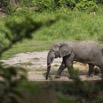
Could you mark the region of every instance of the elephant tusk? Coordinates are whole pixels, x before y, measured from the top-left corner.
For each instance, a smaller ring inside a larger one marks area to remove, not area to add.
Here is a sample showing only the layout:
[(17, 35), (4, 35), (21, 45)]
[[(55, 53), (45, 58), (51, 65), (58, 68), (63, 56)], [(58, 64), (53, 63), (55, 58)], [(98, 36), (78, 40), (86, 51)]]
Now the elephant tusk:
[(49, 65), (50, 67), (52, 63), (51, 63), (47, 66), (48, 69)]
[(49, 65), (50, 67), (53, 62), (54, 61), (52, 61), (47, 67), (48, 69)]

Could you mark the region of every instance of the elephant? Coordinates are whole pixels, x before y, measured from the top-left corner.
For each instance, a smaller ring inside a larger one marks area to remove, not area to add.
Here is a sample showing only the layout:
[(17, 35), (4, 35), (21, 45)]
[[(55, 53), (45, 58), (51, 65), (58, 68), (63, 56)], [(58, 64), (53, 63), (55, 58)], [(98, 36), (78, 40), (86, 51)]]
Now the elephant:
[[(102, 75), (103, 77), (103, 61), (101, 47), (94, 41), (88, 40), (90, 41), (74, 41), (62, 42), (54, 44), (49, 51), (47, 57), (47, 66), (46, 81), (48, 78), (51, 67), (52, 61), (53, 63), (54, 58), (62, 58), (62, 62), (55, 76), (56, 78), (60, 78), (61, 76), (62, 71), (66, 68), (68, 68), (68, 72), (70, 73), (70, 68), (73, 66), (73, 61), (75, 61), (83, 63), (87, 63), (89, 66), (88, 76), (91, 76), (92, 72), (93, 74), (94, 66), (98, 66), (100, 69)], [(70, 74), (70, 78), (72, 78), (73, 79), (71, 75), (72, 74)]]

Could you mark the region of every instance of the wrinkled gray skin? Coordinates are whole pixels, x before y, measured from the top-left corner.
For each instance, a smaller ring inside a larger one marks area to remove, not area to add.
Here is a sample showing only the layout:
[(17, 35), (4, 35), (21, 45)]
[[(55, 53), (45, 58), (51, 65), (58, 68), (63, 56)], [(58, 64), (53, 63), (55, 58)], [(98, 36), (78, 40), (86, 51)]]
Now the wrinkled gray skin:
[[(63, 58), (62, 61), (62, 62), (57, 72), (55, 77), (59, 78), (61, 75), (62, 71), (66, 68), (68, 68), (68, 72), (70, 68), (71, 67), (73, 66), (73, 61), (79, 61), (77, 62), (87, 63), (89, 64), (89, 68), (88, 75), (89, 76), (93, 73), (94, 67), (95, 65), (99, 67), (101, 71), (103, 77), (103, 65), (102, 54), (101, 49), (97, 43), (93, 41), (83, 41), (77, 42), (71, 41), (73, 42), (58, 43), (54, 44), (50, 50), (47, 57), (47, 68), (46, 79), (48, 79), (48, 77), (51, 67), (51, 63), (52, 63), (54, 58), (59, 58), (57, 57)], [(72, 78), (71, 76), (70, 74), (70, 78)]]

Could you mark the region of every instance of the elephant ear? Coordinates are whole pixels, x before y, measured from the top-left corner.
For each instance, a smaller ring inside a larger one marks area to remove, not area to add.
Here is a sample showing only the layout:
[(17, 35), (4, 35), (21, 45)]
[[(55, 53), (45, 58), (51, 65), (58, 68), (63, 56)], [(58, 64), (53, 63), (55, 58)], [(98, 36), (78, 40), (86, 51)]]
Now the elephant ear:
[(63, 57), (71, 54), (72, 50), (67, 44), (62, 44), (60, 47), (60, 57)]

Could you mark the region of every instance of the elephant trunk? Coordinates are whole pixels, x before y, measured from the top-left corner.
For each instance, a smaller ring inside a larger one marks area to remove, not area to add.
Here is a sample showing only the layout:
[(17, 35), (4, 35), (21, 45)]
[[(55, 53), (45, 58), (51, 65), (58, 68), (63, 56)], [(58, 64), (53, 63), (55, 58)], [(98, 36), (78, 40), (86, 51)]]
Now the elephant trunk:
[(47, 68), (46, 79), (47, 81), (51, 67), (51, 65), (53, 61), (53, 60), (55, 57), (55, 55), (51, 52), (49, 52), (47, 58)]
[(51, 67), (51, 65), (48, 65), (47, 68), (46, 79), (47, 81), (48, 78)]

